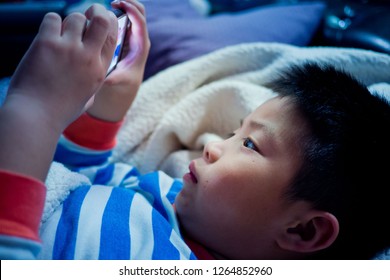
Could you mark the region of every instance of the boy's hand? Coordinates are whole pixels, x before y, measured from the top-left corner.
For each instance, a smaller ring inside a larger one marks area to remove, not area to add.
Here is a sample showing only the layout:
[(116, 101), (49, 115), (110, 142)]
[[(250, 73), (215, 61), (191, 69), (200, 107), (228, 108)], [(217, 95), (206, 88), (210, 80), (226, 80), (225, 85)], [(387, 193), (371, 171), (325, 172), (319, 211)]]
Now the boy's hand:
[(71, 14), (63, 22), (58, 14), (48, 13), (43, 19), (40, 30), (16, 71), (10, 84), (9, 97), (10, 101), (17, 101), (26, 110), (46, 112), (49, 118), (65, 126), (79, 116), (86, 103), (102, 84), (115, 47), (117, 32), (117, 21), (114, 15), (101, 5), (95, 4), (86, 11), (85, 15), (77, 13)]
[(69, 123), (78, 117), (82, 112), (84, 105), (99, 88), (103, 82), (115, 48), (117, 33), (117, 21), (114, 14), (101, 5), (94, 5), (84, 14), (72, 14), (62, 21), (59, 15), (52, 13), (47, 14), (44, 18), (38, 33), (14, 74), (9, 87), (7, 99), (0, 111), (0, 169), (28, 175), (44, 181), (54, 154), (59, 136)]
[(100, 90), (94, 97), (94, 104), (88, 109), (88, 113), (97, 118), (107, 121), (116, 122), (122, 120), (132, 103), (142, 82), (146, 62), (150, 47), (150, 42), (146, 24), (145, 11), (144, 6), (136, 0), (128, 0), (112, 3), (113, 8), (123, 9), (127, 14), (132, 24), (127, 33), (121, 60), (117, 65), (114, 71), (109, 74)]

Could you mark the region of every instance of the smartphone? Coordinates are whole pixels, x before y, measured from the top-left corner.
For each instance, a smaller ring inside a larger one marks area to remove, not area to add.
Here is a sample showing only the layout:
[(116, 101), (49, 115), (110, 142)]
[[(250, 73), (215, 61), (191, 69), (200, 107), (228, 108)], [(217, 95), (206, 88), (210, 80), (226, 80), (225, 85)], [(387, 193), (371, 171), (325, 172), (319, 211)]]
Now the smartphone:
[(126, 13), (125, 14), (122, 10), (116, 9), (112, 10), (117, 17), (118, 19), (118, 33), (115, 51), (113, 56), (109, 67), (107, 73), (107, 75), (111, 73), (115, 68), (118, 62), (120, 61), (123, 47), (124, 41), (126, 35), (126, 31), (127, 31), (130, 24), (130, 21)]

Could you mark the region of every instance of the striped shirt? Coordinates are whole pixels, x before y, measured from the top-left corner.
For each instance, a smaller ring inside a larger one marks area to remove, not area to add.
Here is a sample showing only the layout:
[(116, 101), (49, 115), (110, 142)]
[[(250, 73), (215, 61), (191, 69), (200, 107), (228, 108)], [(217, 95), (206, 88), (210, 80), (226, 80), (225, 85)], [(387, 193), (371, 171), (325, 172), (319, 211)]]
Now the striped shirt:
[(181, 180), (172, 178), (160, 171), (155, 172), (144, 175), (140, 175), (137, 169), (127, 164), (108, 162), (112, 151), (91, 149), (75, 143), (68, 138), (63, 136), (58, 143), (55, 160), (64, 164), (72, 170), (84, 175), (90, 179), (92, 185), (88, 186), (82, 185), (72, 192), (63, 203), (42, 226), (40, 234), (43, 244), (42, 250), (38, 257), (42, 259), (168, 259), (172, 260), (196, 258), (181, 236), (173, 205), (174, 200), (183, 185)]
[[(167, 259), (171, 260), (182, 259), (214, 259), (207, 250), (192, 240), (181, 236), (173, 204), (174, 199), (182, 186), (182, 180), (172, 178), (160, 171), (142, 175), (134, 167), (121, 163), (113, 163), (109, 161), (111, 150), (115, 145), (115, 136), (121, 123), (110, 123), (98, 120), (88, 115), (84, 114), (66, 129), (58, 144), (54, 159), (65, 165), (70, 169), (88, 177), (90, 182), (77, 176), (73, 190), (59, 206), (40, 222), (42, 215), (46, 191), (44, 184), (34, 178), (0, 169), (0, 254), (0, 259)], [(60, 182), (65, 182), (69, 179), (65, 175), (55, 179)]]

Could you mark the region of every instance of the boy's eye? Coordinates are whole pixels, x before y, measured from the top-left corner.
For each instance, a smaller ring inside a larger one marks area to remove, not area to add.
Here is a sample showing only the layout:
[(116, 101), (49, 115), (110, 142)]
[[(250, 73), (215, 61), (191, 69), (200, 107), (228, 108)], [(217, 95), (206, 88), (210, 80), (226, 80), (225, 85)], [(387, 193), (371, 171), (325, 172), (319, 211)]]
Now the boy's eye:
[(256, 146), (252, 140), (248, 137), (246, 138), (244, 138), (243, 141), (243, 146), (249, 149), (251, 149), (257, 152), (259, 152), (258, 148)]

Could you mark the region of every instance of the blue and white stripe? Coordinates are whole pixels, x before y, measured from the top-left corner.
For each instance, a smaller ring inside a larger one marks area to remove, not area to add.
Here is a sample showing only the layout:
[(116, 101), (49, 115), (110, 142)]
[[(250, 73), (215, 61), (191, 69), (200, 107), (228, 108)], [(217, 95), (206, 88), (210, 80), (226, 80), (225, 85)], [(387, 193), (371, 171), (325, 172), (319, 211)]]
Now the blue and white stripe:
[[(179, 226), (172, 203), (182, 184), (181, 180), (176, 180), (161, 172), (156, 172), (140, 176), (135, 168), (128, 165), (116, 163), (108, 163), (107, 159), (99, 165), (87, 167), (84, 163), (88, 162), (89, 154), (94, 158), (99, 155), (86, 149), (72, 147), (72, 153), (68, 154), (65, 164), (71, 162), (72, 167), (77, 166), (77, 170), (91, 179), (92, 186), (81, 186), (71, 193), (65, 201), (41, 227), (41, 235), (43, 246), (40, 256), (43, 259), (168, 259), (195, 259), (194, 255), (181, 237), (179, 230)], [(57, 160), (66, 155), (67, 145), (64, 140), (58, 145), (61, 152), (56, 154)], [(83, 158), (83, 165), (79, 165), (71, 158), (76, 154), (75, 158)]]

